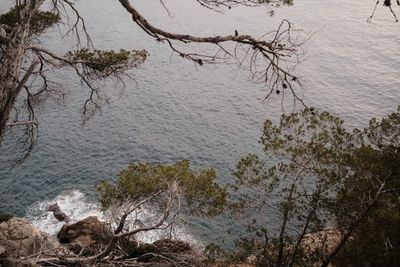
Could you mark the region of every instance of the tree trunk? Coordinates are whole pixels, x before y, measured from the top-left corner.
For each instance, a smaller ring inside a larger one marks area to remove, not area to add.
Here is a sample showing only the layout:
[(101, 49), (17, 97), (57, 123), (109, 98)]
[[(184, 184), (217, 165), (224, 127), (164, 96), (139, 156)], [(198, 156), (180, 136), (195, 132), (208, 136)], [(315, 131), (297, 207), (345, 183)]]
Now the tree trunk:
[(0, 67), (0, 143), (3, 138), (6, 127), (6, 124), (10, 116), (11, 111), (14, 106), (16, 100), (27, 79), (23, 79), (19, 82), (20, 71), (21, 65), (24, 59), (25, 53), (29, 43), (30, 22), (32, 17), (44, 0), (31, 0), (24, 9), (21, 10), (21, 19), (17, 25), (13, 27), (13, 31), (8, 36), (5, 46), (2, 63)]

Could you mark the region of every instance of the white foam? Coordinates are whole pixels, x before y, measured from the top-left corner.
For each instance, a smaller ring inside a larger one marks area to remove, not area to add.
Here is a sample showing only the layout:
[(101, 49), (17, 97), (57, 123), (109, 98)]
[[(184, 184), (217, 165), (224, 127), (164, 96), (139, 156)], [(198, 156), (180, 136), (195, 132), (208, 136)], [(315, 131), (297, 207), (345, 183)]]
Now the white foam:
[(57, 203), (62, 211), (69, 216), (72, 222), (84, 219), (89, 216), (97, 216), (100, 220), (104, 220), (103, 214), (97, 204), (88, 201), (83, 193), (77, 190), (73, 190), (71, 191), (66, 191), (53, 199), (36, 202), (28, 208), (26, 216), (33, 226), (51, 235), (56, 235), (64, 223), (58, 221), (48, 209), (51, 204)]
[[(64, 223), (58, 221), (48, 209), (51, 204), (58, 203), (60, 210), (70, 217), (72, 223), (83, 219), (89, 216), (97, 216), (100, 221), (108, 221), (109, 215), (110, 214), (101, 212), (99, 205), (88, 200), (83, 193), (77, 190), (73, 190), (71, 191), (67, 191), (52, 199), (37, 202), (30, 206), (27, 210), (26, 218), (30, 221), (33, 226), (51, 235), (56, 235)], [(143, 242), (153, 242), (159, 239), (173, 237), (171, 238), (183, 240), (195, 245), (197, 247), (202, 247), (199, 241), (195, 239), (188, 229), (181, 224), (177, 224), (171, 231), (159, 230), (140, 234), (136, 237)], [(148, 207), (145, 207), (138, 213), (131, 217), (132, 222), (137, 219), (143, 222), (148, 222), (153, 220), (159, 216)]]

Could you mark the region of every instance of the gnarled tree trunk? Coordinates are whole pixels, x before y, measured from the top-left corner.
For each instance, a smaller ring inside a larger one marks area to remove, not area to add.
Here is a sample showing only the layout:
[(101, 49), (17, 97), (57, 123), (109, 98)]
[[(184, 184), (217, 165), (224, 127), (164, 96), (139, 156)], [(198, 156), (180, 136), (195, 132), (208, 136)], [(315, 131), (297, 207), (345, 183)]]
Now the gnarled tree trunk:
[(37, 63), (33, 62), (22, 79), (20, 79), (20, 75), (21, 65), (25, 56), (26, 49), (29, 45), (29, 40), (30, 24), (32, 17), (44, 0), (30, 0), (27, 4), (21, 11), (21, 19), (18, 24), (13, 27), (4, 37), (2, 41), (4, 45), (2, 64), (0, 67), (0, 141), (2, 140), (11, 111), (20, 92), (33, 70)]

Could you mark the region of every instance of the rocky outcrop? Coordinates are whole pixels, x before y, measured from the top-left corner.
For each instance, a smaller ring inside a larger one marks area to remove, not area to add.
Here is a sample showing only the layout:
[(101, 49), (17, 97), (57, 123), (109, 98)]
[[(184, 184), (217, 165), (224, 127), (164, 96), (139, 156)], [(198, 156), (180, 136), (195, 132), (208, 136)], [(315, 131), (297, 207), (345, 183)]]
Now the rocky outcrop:
[(56, 202), (55, 204), (53, 204), (48, 207), (48, 211), (53, 212), (54, 217), (58, 220), (64, 222), (69, 222), (70, 218), (63, 212), (60, 209), (60, 208)]
[[(85, 256), (97, 255), (101, 251), (108, 245), (113, 235), (112, 231), (108, 225), (98, 220), (97, 217), (89, 217), (78, 222), (64, 225), (58, 234), (58, 240), (51, 237), (35, 228), (26, 220), (18, 218), (13, 218), (6, 222), (0, 223), (0, 267), (36, 267), (51, 264), (74, 266), (78, 264), (85, 266), (86, 262), (91, 257), (85, 258)], [(136, 241), (133, 237), (129, 239), (119, 240), (117, 244), (114, 256), (118, 256), (120, 254), (124, 256), (129, 255), (128, 259), (122, 256), (121, 261), (135, 262), (140, 266), (164, 267), (175, 266), (175, 262), (184, 263), (189, 266), (199, 266), (200, 258), (187, 242), (174, 240), (165, 239), (159, 240), (153, 243), (143, 243)], [(110, 263), (106, 260), (95, 264), (91, 261), (90, 266), (102, 266)]]
[(112, 236), (112, 233), (110, 229), (104, 222), (100, 222), (95, 216), (91, 216), (84, 219), (75, 223), (69, 224), (68, 223), (64, 225), (57, 235), (59, 242), (63, 244), (69, 249), (78, 254), (87, 256), (96, 254), (100, 249), (105, 247), (109, 242)]
[[(65, 224), (60, 231), (57, 236), (60, 242), (75, 253), (84, 256), (94, 255), (98, 253), (108, 245), (113, 234), (110, 229), (109, 226), (92, 216), (72, 224)], [(137, 258), (147, 254), (161, 254), (165, 253), (176, 254), (190, 254), (194, 252), (188, 242), (165, 239), (157, 241), (153, 243), (141, 243), (131, 239), (126, 240), (120, 240), (119, 247), (125, 250), (129, 256)], [(156, 260), (154, 256), (142, 257), (141, 260), (146, 262)], [(158, 262), (161, 259), (157, 259)]]
[(342, 237), (342, 233), (336, 229), (328, 229), (312, 233), (306, 234), (303, 239), (301, 244), (302, 248), (307, 251), (312, 252), (317, 251), (319, 254), (322, 250), (326, 254), (331, 253), (336, 246), (340, 241)]
[(26, 260), (20, 260), (44, 251), (50, 251), (54, 252), (62, 248), (57, 241), (46, 234), (36, 229), (26, 220), (19, 218), (13, 218), (0, 224), (0, 266), (35, 266), (35, 264)]

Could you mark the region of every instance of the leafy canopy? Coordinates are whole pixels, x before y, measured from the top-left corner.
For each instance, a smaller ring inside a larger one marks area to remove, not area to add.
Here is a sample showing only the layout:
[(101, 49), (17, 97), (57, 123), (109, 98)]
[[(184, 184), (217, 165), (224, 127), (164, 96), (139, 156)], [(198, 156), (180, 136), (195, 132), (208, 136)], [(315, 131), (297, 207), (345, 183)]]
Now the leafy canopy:
[[(323, 264), (328, 264), (344, 247), (350, 249), (350, 254), (355, 253), (365, 265), (374, 266), (377, 258), (388, 259), (387, 264), (393, 264), (394, 255), (399, 255), (400, 248), (398, 234), (400, 228), (395, 226), (400, 214), (399, 204), (400, 186), (400, 110), (381, 120), (371, 119), (369, 127), (362, 129), (347, 130), (341, 119), (328, 113), (306, 110), (302, 112), (283, 116), (276, 126), (270, 119), (265, 122), (261, 139), (265, 154), (261, 156), (251, 154), (239, 161), (235, 175), (235, 183), (230, 187), (235, 196), (230, 206), (236, 216), (241, 216), (247, 223), (248, 229), (260, 243), (259, 247), (265, 248), (261, 256), (264, 266), (292, 266), (304, 262), (305, 254), (308, 258), (323, 259)], [(332, 227), (337, 230), (342, 241), (332, 245), (330, 249), (320, 248), (304, 253), (303, 243), (308, 233), (324, 231)], [(380, 248), (372, 253), (366, 249), (371, 242)], [(350, 264), (350, 258), (347, 253), (347, 257), (341, 257), (341, 261)], [(374, 231), (364, 236), (363, 231)], [(361, 259), (363, 254), (371, 256)]]
[(187, 210), (190, 214), (212, 216), (221, 212), (225, 206), (226, 200), (226, 189), (215, 182), (216, 174), (213, 169), (204, 169), (196, 171), (191, 170), (189, 161), (184, 160), (171, 164), (132, 163), (117, 175), (117, 180), (114, 184), (103, 180), (97, 187), (100, 197), (100, 202), (104, 210), (113, 204), (130, 200), (139, 200), (152, 195), (161, 190), (166, 189), (171, 182), (177, 182), (178, 186), (183, 190), (183, 198), (185, 201)]
[(84, 69), (85, 77), (92, 79), (103, 79), (113, 75), (119, 74), (121, 75), (128, 70), (139, 66), (145, 61), (149, 54), (144, 50), (135, 50), (129, 51), (122, 49), (115, 51), (112, 50), (108, 51), (95, 49), (95, 50), (84, 48), (76, 51), (69, 51), (65, 56), (70, 62), (77, 63), (81, 63)]
[[(46, 29), (56, 24), (61, 20), (60, 16), (52, 12), (46, 11), (38, 11), (32, 15), (32, 18), (30, 24), (31, 29), (29, 30), (33, 34), (38, 34), (42, 32)], [(25, 7), (25, 5), (18, 5), (13, 7), (6, 13), (0, 15), (0, 24), (6, 25), (10, 27), (15, 27), (20, 21), (20, 17), (21, 17), (20, 13)]]

